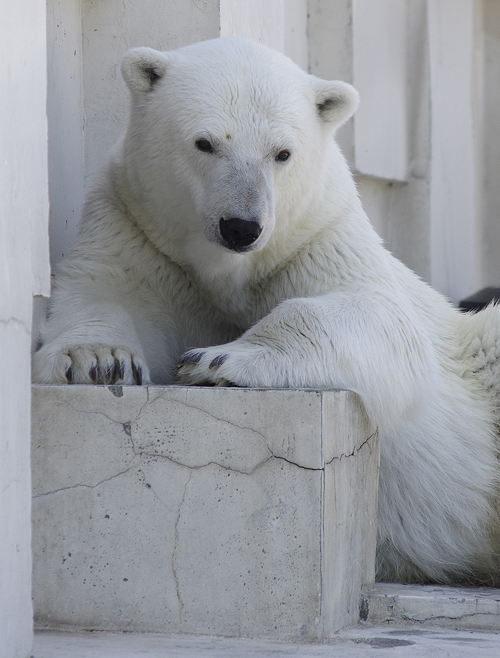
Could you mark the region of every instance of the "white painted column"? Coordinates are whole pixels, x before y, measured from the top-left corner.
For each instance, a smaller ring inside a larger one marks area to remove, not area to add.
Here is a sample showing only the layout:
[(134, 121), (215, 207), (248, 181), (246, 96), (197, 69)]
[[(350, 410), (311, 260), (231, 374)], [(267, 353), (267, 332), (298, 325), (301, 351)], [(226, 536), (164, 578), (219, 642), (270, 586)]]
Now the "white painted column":
[(47, 159), (45, 0), (27, 0), (20, 2), (0, 1), (0, 341), (0, 361), (2, 365), (0, 386), (0, 658), (26, 658), (30, 655), (32, 643), (31, 562), (30, 393), (30, 354), (32, 307), (33, 294), (49, 295)]
[(482, 168), (482, 188), (479, 195), (482, 201), (482, 250), (483, 284), (500, 288), (500, 129), (500, 2), (496, 0), (482, 0), (479, 6), (482, 10), (481, 15), (477, 15), (476, 33), (479, 33), (481, 40), (477, 49), (480, 69), (478, 97), (481, 101), (480, 114), (483, 120), (482, 132), (479, 136), (480, 150), (480, 157)]
[(82, 74), (82, 21), (80, 0), (65, 2), (57, 0), (47, 0), (47, 39), (48, 45), (47, 68), (47, 101), (49, 157), (50, 229), (51, 260), (54, 265), (62, 259), (75, 239), (84, 196), (83, 153), (84, 120)]
[(427, 0), (430, 67), (431, 109), (430, 242), (431, 284), (456, 302), (481, 287), (480, 272), (480, 223), (477, 205), (478, 167), (475, 140), (475, 107), (476, 77), (474, 67), (474, 0)]
[(408, 165), (406, 86), (407, 73), (406, 58), (406, 21), (406, 3), (399, 0), (352, 0), (353, 38), (353, 83), (361, 98), (360, 106), (354, 116), (354, 135), (355, 169), (362, 174), (390, 180), (406, 181)]

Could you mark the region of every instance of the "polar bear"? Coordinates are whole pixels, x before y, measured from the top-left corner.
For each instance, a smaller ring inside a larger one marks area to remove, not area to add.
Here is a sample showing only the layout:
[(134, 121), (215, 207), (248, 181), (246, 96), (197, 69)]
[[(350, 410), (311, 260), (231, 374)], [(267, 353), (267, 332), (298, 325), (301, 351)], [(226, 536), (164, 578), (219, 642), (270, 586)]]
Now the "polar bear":
[(86, 201), (77, 242), (57, 272), (49, 313), (34, 360), (35, 383), (211, 384), (225, 386), (342, 388), (357, 391), (382, 438), (379, 505), (378, 578), (409, 582), (499, 581), (497, 496), (498, 476), (496, 429), (499, 421), (500, 313), (494, 306), (476, 315), (462, 315), (385, 249), (363, 210), (347, 165), (334, 139), (335, 130), (352, 115), (358, 104), (357, 92), (347, 83), (325, 81), (305, 73), (285, 56), (254, 42), (237, 38), (221, 38), (165, 52), (139, 47), (124, 54), (121, 71), (132, 95), (129, 127)]

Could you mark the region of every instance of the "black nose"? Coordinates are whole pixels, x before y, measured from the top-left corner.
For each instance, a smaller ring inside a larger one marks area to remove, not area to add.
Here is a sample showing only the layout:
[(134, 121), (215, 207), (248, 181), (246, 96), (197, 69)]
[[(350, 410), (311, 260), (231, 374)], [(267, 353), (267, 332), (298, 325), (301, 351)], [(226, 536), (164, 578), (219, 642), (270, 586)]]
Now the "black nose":
[(231, 250), (239, 251), (252, 244), (260, 235), (262, 228), (259, 223), (253, 220), (246, 220), (238, 218), (232, 218), (226, 219), (222, 218), (219, 223), (220, 229), (220, 233), (226, 244)]

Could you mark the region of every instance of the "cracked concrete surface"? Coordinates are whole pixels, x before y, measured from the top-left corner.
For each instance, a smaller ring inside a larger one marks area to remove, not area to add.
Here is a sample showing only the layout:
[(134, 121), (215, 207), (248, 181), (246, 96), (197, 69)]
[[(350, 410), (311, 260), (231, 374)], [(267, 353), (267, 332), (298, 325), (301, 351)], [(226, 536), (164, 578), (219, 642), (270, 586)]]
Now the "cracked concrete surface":
[(34, 602), (38, 627), (205, 634), (311, 640), (323, 638), (358, 618), (361, 590), (373, 584), (378, 440), (355, 395), (344, 391), (293, 391), (168, 387), (40, 387), (33, 388), (33, 478)]

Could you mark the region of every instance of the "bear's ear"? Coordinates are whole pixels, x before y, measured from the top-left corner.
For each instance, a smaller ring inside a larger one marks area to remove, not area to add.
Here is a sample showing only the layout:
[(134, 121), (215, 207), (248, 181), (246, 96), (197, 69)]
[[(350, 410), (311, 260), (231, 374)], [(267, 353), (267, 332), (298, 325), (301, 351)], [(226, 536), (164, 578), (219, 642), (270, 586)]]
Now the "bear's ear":
[(147, 47), (137, 47), (126, 52), (122, 59), (121, 66), (122, 75), (130, 90), (134, 92), (150, 92), (165, 73), (167, 67), (168, 61), (166, 54)]
[(340, 81), (325, 81), (318, 78), (313, 78), (313, 86), (316, 97), (316, 105), (318, 113), (322, 121), (339, 126), (352, 116), (359, 104), (359, 97), (358, 93), (350, 84)]

